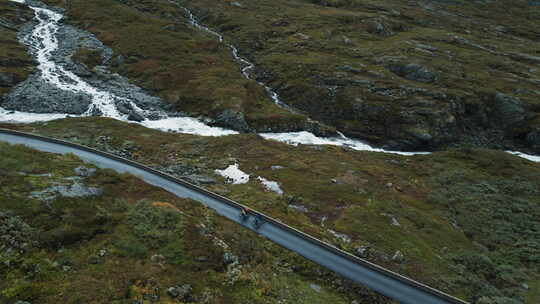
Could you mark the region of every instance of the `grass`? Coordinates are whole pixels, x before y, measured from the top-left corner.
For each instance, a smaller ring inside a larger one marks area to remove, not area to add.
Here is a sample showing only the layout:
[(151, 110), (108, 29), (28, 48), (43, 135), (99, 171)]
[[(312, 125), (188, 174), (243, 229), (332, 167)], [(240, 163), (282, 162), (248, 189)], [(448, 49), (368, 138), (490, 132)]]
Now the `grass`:
[[(0, 73), (7, 75), (13, 79), (13, 83), (14, 85), (25, 80), (32, 71), (33, 69), (33, 64), (31, 58), (26, 52), (25, 47), (20, 44), (17, 38), (17, 31), (3, 27), (0, 27), (0, 36), (2, 37), (0, 40)], [(22, 18), (29, 20), (32, 18), (33, 14), (31, 10), (20, 5), (16, 5), (8, 1), (0, 2), (0, 14), (3, 20), (7, 20), (8, 22), (19, 26), (22, 22)], [(0, 96), (9, 92), (11, 89), (11, 85), (0, 85)]]
[[(156, 0), (148, 1), (126, 1), (122, 2), (110, 0), (86, 1), (70, 1), (67, 7), (63, 1), (44, 1), (50, 4), (64, 6), (72, 24), (93, 33), (104, 43), (124, 58), (124, 62), (113, 69), (128, 78), (136, 84), (161, 97), (173, 105), (176, 110), (186, 112), (196, 116), (201, 115), (216, 118), (226, 110), (243, 113), (246, 121), (253, 130), (263, 130), (267, 127), (297, 130), (307, 123), (305, 116), (290, 113), (274, 104), (266, 94), (263, 88), (257, 85), (255, 81), (246, 80), (240, 72), (240, 68), (234, 61), (229, 49), (223, 44), (218, 43), (216, 38), (201, 32), (188, 24), (183, 10), (165, 1)], [(84, 63), (88, 63), (89, 58), (88, 50), (83, 49), (74, 58)], [(95, 60), (90, 59), (92, 66)]]
[[(483, 4), (461, 1), (444, 4), (409, 4), (397, 1), (273, 1), (255, 0), (238, 7), (227, 1), (202, 0), (194, 1), (185, 0), (180, 2), (194, 11), (205, 23), (221, 32), (255, 62), (261, 71), (260, 76), (278, 90), (285, 102), (306, 112), (312, 117), (336, 127), (349, 135), (371, 140), (376, 143), (392, 143), (391, 140), (404, 141), (409, 148), (436, 148), (452, 143), (464, 143), (465, 134), (479, 138), (479, 130), (498, 129), (497, 122), (482, 124), (478, 117), (489, 111), (489, 99), (483, 99), (484, 91), (515, 95), (519, 87), (519, 97), (531, 110), (530, 116), (519, 129), (508, 129), (506, 138), (516, 144), (528, 132), (537, 128), (538, 101), (534, 80), (540, 77), (539, 71), (529, 62), (515, 60), (509, 53), (524, 53), (537, 56), (539, 48), (536, 16), (540, 12), (526, 1), (500, 1)], [(392, 60), (402, 63), (419, 63), (440, 74), (439, 80), (432, 83), (423, 83), (402, 78), (389, 71), (388, 66)], [(444, 93), (446, 97), (442, 99), (416, 92), (403, 92), (403, 86)], [(373, 86), (395, 92), (391, 95), (373, 92), (373, 87), (350, 82), (370, 80)], [(424, 132), (432, 135), (432, 141), (420, 142), (413, 135)], [(433, 100), (430, 105), (422, 107), (411, 105), (411, 100)], [(359, 69), (358, 73), (340, 72), (342, 66), (351, 66)], [(455, 35), (478, 45), (484, 49), (457, 42)], [(469, 131), (472, 125), (476, 131)]]
[[(348, 303), (359, 295), (345, 291), (334, 291), (328, 282), (318, 279), (316, 273), (326, 272), (308, 262), (310, 272), (290, 275), (290, 267), (298, 257), (223, 218), (196, 202), (180, 198), (145, 183), (132, 176), (99, 169), (94, 176), (83, 178), (79, 182), (104, 189), (100, 196), (72, 198), (60, 197), (48, 202), (31, 197), (31, 193), (44, 189), (52, 184), (73, 182), (74, 168), (85, 164), (72, 155), (59, 155), (34, 151), (28, 148), (0, 143), (0, 233), (11, 235), (9, 243), (5, 237), (0, 238), (2, 248), (0, 268), (0, 302), (12, 302), (20, 300), (44, 303), (131, 303), (135, 300), (154, 298), (154, 303), (177, 303), (179, 299), (172, 299), (165, 291), (171, 286), (188, 284), (192, 286), (191, 298), (202, 303), (276, 303), (283, 301)], [(223, 257), (225, 253), (237, 257), (239, 264), (227, 265)], [(317, 283), (322, 289), (320, 294), (307, 286)], [(234, 268), (238, 277), (229, 283)], [(292, 286), (299, 287), (289, 291)]]

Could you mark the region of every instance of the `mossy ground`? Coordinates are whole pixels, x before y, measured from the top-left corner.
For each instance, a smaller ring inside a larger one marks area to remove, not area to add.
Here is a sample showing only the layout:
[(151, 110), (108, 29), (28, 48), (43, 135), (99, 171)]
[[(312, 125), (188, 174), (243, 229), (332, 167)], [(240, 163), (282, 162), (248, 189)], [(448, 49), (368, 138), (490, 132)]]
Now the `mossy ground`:
[[(113, 69), (127, 77), (137, 85), (163, 98), (174, 105), (177, 110), (187, 112), (194, 116), (203, 115), (217, 118), (225, 109), (243, 113), (249, 126), (258, 131), (279, 126), (283, 128), (301, 126), (306, 120), (305, 116), (294, 114), (275, 105), (267, 95), (263, 88), (252, 81), (244, 79), (238, 65), (233, 59), (229, 49), (226, 45), (218, 43), (217, 38), (202, 32), (189, 24), (183, 9), (168, 2), (159, 0), (143, 1), (119, 1), (109, 0), (89, 1), (77, 0), (68, 2), (53, 0), (44, 2), (66, 8), (69, 22), (78, 27), (92, 32), (106, 45), (114, 50), (116, 55), (123, 55), (124, 61)], [(88, 56), (77, 56), (83, 63), (87, 63)]]
[[(26, 300), (35, 303), (133, 303), (134, 299), (158, 303), (181, 303), (182, 299), (173, 299), (165, 293), (168, 287), (188, 284), (192, 285), (191, 299), (203, 303), (347, 303), (354, 299), (362, 300), (361, 296), (334, 289), (318, 276), (327, 272), (295, 255), (217, 215), (197, 202), (178, 198), (167, 192), (149, 185), (132, 176), (98, 169), (95, 175), (81, 180), (84, 184), (102, 188), (102, 195), (87, 197), (58, 197), (48, 202), (32, 197), (33, 192), (43, 190), (51, 184), (69, 182), (74, 176), (74, 168), (85, 164), (72, 155), (60, 155), (38, 152), (25, 147), (0, 144), (0, 232), (8, 225), (10, 238), (0, 238), (3, 251), (0, 255), (0, 303), (13, 303), (17, 300)], [(238, 264), (232, 265), (224, 261), (225, 252), (238, 258)], [(303, 272), (291, 272), (291, 265), (304, 266)], [(21, 240), (21, 245), (15, 250), (8, 250), (16, 244), (13, 239)], [(312, 283), (322, 287), (320, 293), (309, 287)]]
[[(12, 86), (26, 79), (33, 69), (33, 63), (31, 58), (27, 53), (25, 47), (20, 44), (17, 38), (17, 33), (16, 29), (10, 29), (6, 27), (0, 26), (0, 73), (10, 76), (13, 80), (12, 84), (3, 86), (5, 85), (0, 84), (0, 96), (10, 91)], [(0, 15), (2, 19), (7, 21), (11, 24), (18, 25), (25, 19), (29, 21), (33, 15), (30, 9), (22, 5), (17, 5), (10, 1), (3, 1), (0, 5)]]
[[(24, 130), (61, 138), (121, 154), (152, 166), (161, 167), (179, 164), (197, 167), (205, 174), (213, 176), (213, 169), (221, 169), (236, 162), (240, 163), (240, 169), (252, 175), (250, 182), (242, 185), (213, 184), (209, 189), (253, 207), (311, 234), (352, 252), (359, 246), (372, 246), (372, 254), (368, 255), (368, 259), (433, 286), (470, 300), (483, 296), (489, 297), (504, 296), (518, 299), (538, 297), (533, 288), (526, 290), (521, 285), (528, 282), (532, 287), (538, 279), (538, 224), (540, 177), (540, 167), (534, 163), (503, 152), (489, 150), (461, 149), (408, 157), (383, 153), (361, 152), (330, 146), (319, 147), (302, 145), (295, 147), (263, 139), (255, 135), (239, 135), (216, 138), (164, 133), (108, 119), (96, 118), (69, 119), (18, 127)], [(267, 191), (256, 179), (256, 175), (279, 182), (286, 195), (282, 196)], [(348, 235), (353, 240), (349, 243), (334, 236), (329, 229)], [(393, 261), (392, 257), (398, 249), (405, 255), (405, 262)], [(288, 205), (301, 205), (308, 209), (308, 213), (300, 213)], [(478, 274), (478, 263), (487, 263), (486, 272)], [(392, 218), (396, 219), (400, 226), (392, 225)], [(277, 165), (285, 167), (281, 169), (271, 169)]]
[[(236, 1), (187, 0), (179, 2), (196, 12), (208, 26), (221, 32), (230, 39), (259, 67), (259, 76), (269, 82), (282, 95), (284, 102), (308, 112), (313, 117), (336, 127), (349, 135), (380, 142), (388, 142), (389, 138), (411, 140), (410, 133), (433, 135), (434, 139), (426, 144), (431, 147), (467, 141), (463, 135), (480, 137), (478, 130), (471, 133), (471, 129), (497, 129), (497, 123), (481, 123), (478, 114), (489, 110), (489, 98), (484, 98), (487, 93), (499, 92), (519, 97), (531, 113), (518, 129), (507, 130), (510, 139), (516, 140), (538, 127), (540, 70), (536, 62), (520, 59), (510, 54), (521, 53), (536, 56), (540, 55), (539, 24), (540, 9), (526, 1), (425, 1), (361, 0), (341, 1), (267, 0)], [(438, 74), (438, 80), (431, 82), (413, 81), (392, 73), (388, 66), (395, 63), (403, 64), (412, 63), (421, 64)], [(426, 91), (445, 93), (447, 98), (435, 99), (422, 93), (403, 93), (402, 87), (417, 88)]]

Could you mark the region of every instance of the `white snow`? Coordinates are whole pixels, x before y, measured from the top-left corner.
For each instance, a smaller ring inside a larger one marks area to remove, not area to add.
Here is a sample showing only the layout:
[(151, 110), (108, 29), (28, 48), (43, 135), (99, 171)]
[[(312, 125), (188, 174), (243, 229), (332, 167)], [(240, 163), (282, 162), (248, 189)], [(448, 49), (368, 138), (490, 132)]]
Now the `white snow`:
[(238, 165), (237, 163), (229, 166), (225, 169), (221, 170), (215, 170), (216, 173), (226, 178), (226, 179), (229, 183), (236, 184), (244, 184), (248, 182), (249, 182), (250, 177), (251, 176), (240, 170)]
[(10, 1), (19, 3), (24, 4), (25, 2), (25, 0), (10, 0)]
[(267, 190), (272, 191), (280, 195), (281, 195), (284, 193), (280, 186), (278, 182), (268, 180), (260, 176), (257, 179), (260, 181)]

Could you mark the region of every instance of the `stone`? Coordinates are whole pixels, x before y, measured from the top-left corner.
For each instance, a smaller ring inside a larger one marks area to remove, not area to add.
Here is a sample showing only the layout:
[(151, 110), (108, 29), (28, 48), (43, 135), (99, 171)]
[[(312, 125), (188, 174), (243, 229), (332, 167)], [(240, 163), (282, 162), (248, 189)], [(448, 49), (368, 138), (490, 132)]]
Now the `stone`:
[(540, 146), (540, 130), (536, 130), (529, 133), (527, 135), (526, 139), (528, 144), (532, 146)]
[(401, 251), (397, 250), (392, 257), (392, 260), (395, 262), (401, 263), (404, 262), (405, 258), (405, 257)]
[(309, 40), (311, 37), (305, 34), (301, 33), (297, 33), (293, 36), (296, 38), (303, 40)]
[(89, 168), (82, 166), (80, 166), (74, 169), (74, 170), (77, 175), (83, 177), (90, 177), (95, 175), (97, 170), (94, 168)]
[(372, 248), (369, 246), (361, 246), (355, 249), (355, 255), (357, 255), (359, 257), (364, 258), (368, 257), (370, 248)]
[(363, 70), (358, 68), (355, 68), (349, 65), (345, 65), (338, 68), (338, 69), (343, 71), (348, 72), (355, 74), (359, 74), (363, 72)]
[(322, 289), (321, 286), (320, 286), (316, 284), (310, 284), (310, 288), (311, 288), (317, 292), (318, 293), (320, 293)]
[(345, 36), (341, 37), (343, 38), (343, 43), (347, 45), (351, 45), (352, 44), (352, 40), (349, 38)]
[(244, 113), (228, 109), (220, 113), (216, 119), (215, 122), (216, 125), (234, 129), (238, 131), (249, 131), (250, 129), (246, 121), (245, 120)]
[(141, 115), (134, 111), (133, 111), (128, 115), (127, 119), (131, 121), (133, 121), (140, 122), (145, 120), (145, 118)]
[(230, 3), (231, 5), (232, 6), (240, 8), (243, 8), (244, 7), (241, 3), (237, 1), (234, 1)]
[(174, 298), (178, 298), (181, 300), (185, 300), (189, 299), (192, 291), (192, 286), (188, 284), (187, 284), (180, 286), (176, 286), (170, 287), (167, 289), (167, 293), (170, 297)]
[(438, 73), (432, 71), (426, 67), (418, 64), (412, 63), (407, 64), (394, 64), (389, 66), (390, 71), (391, 71), (397, 75), (407, 79), (420, 82), (424, 82), (428, 83), (437, 81), (439, 76)]
[(214, 178), (202, 175), (197, 174), (191, 174), (193, 175), (181, 176), (189, 182), (196, 184), (202, 184), (207, 185), (212, 184), (216, 184), (217, 182)]
[(229, 252), (225, 252), (223, 258), (223, 262), (228, 265), (231, 264), (235, 264), (239, 263), (239, 261), (238, 257)]
[(9, 87), (13, 86), (16, 82), (14, 78), (13, 74), (9, 73), (0, 73), (0, 87)]
[(99, 258), (100, 257), (104, 257), (107, 253), (107, 250), (103, 249), (100, 249), (98, 253)]
[(526, 112), (520, 100), (517, 98), (500, 93), (496, 93), (492, 104), (491, 115), (493, 123), (498, 126), (505, 128), (516, 124), (525, 120), (526, 116)]
[(155, 254), (151, 256), (151, 261), (154, 263), (163, 263), (165, 261), (165, 257), (163, 255), (159, 254)]

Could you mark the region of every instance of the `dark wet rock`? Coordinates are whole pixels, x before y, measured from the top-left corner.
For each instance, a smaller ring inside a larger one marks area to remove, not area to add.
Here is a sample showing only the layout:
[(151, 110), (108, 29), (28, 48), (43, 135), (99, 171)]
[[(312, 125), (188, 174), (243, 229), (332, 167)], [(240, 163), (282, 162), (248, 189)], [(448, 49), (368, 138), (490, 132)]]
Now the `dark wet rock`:
[(26, 80), (13, 89), (8, 95), (4, 97), (4, 102), (2, 106), (6, 109), (11, 110), (38, 113), (55, 113), (82, 114), (86, 112), (91, 102), (91, 97), (86, 94), (72, 92), (63, 90), (54, 85), (43, 81), (39, 73), (32, 75)]
[(90, 177), (95, 175), (97, 170), (94, 168), (89, 168), (82, 166), (75, 168), (74, 170), (77, 175), (83, 177)]
[(513, 97), (500, 93), (496, 93), (492, 104), (491, 119), (495, 125), (505, 128), (516, 124), (523, 121), (526, 117), (526, 112), (521, 102), (518, 98)]
[(215, 120), (216, 125), (240, 131), (246, 132), (250, 130), (249, 126), (245, 120), (244, 113), (228, 109), (220, 113)]
[(540, 130), (536, 130), (529, 133), (527, 135), (526, 139), (529, 144), (534, 147), (540, 147)]
[(133, 111), (128, 115), (127, 119), (131, 121), (135, 121), (140, 122), (145, 120), (145, 118), (137, 112)]
[(355, 255), (359, 256), (357, 257), (365, 258), (369, 256), (369, 251), (371, 247), (369, 246), (361, 246), (355, 249)]
[(434, 82), (439, 78), (438, 73), (432, 71), (426, 67), (418, 64), (412, 63), (407, 64), (394, 64), (389, 66), (389, 69), (394, 73), (400, 76), (410, 80), (422, 82)]
[(236, 256), (228, 252), (225, 252), (223, 257), (223, 261), (226, 265), (233, 264), (238, 264), (239, 262), (239, 258)]
[(381, 20), (374, 20), (370, 22), (369, 21), (367, 31), (370, 33), (375, 34), (381, 36), (390, 36), (394, 34), (390, 27)]
[(14, 75), (11, 73), (4, 73), (0, 72), (0, 87), (10, 87), (16, 84), (16, 81)]
[(345, 66), (338, 67), (338, 71), (339, 70), (352, 73), (355, 74), (359, 74), (363, 72), (364, 71), (360, 68), (356, 68), (349, 65), (343, 65)]
[(188, 284), (184, 284), (186, 285), (169, 287), (167, 290), (168, 295), (173, 298), (177, 298), (181, 300), (190, 300), (192, 291), (192, 286)]

